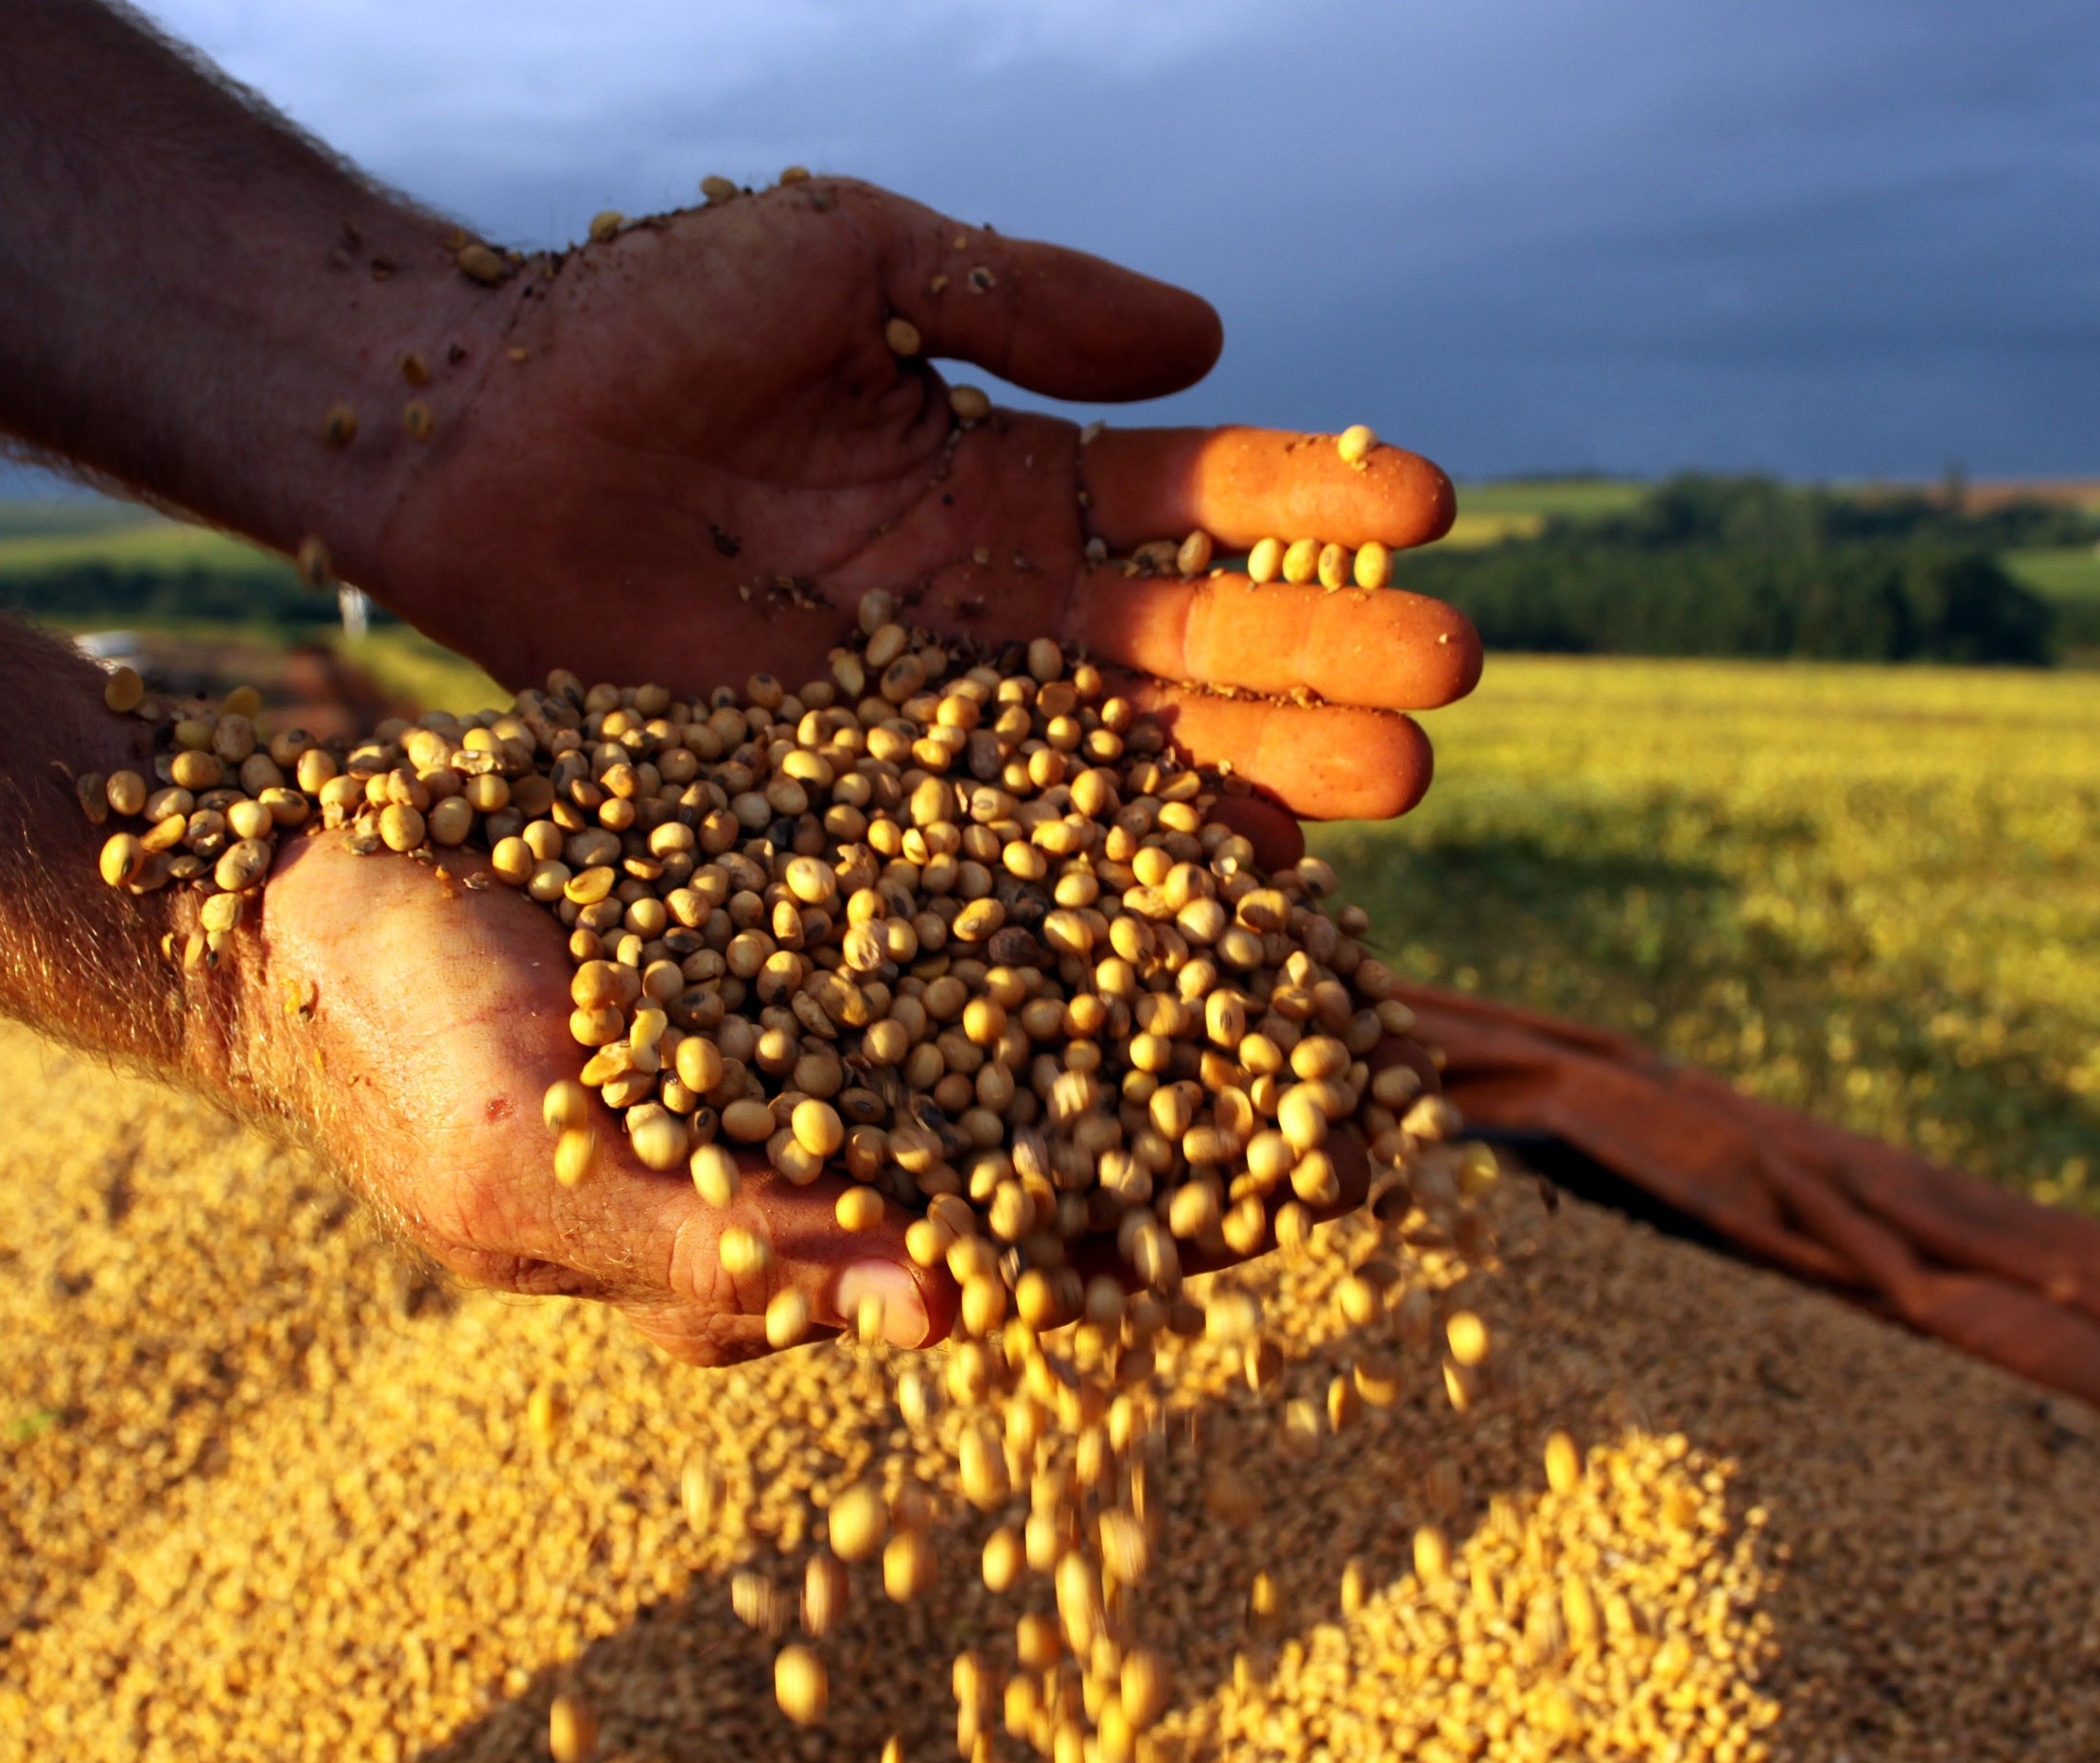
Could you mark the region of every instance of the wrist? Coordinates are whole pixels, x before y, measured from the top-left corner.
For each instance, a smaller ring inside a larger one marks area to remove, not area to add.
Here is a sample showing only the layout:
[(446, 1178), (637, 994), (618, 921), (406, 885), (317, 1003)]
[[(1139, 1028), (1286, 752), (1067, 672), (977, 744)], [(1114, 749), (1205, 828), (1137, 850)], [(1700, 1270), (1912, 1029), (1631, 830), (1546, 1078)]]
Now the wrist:
[(288, 1079), (270, 1004), (266, 950), (254, 915), (232, 931), (214, 935), (203, 924), (203, 898), (183, 887), (166, 889), (146, 902), (149, 920), (156, 926), (155, 951), (178, 996), (168, 1077), (245, 1117), (284, 1117), (289, 1113)]
[(213, 519), (342, 579), (394, 603), (379, 557), (388, 517), (414, 482), (458, 445), (463, 418), (499, 353), (501, 335), (531, 286), (528, 269), (508, 264), (494, 286), (474, 281), (458, 265), (464, 233), (412, 210), (377, 207), (343, 225), (324, 254), (306, 245), (298, 271), (282, 251), (255, 353), (271, 370), (250, 395), (239, 439), (220, 455), (202, 454), (195, 478), (173, 497)]
[(189, 1030), (184, 981), (162, 954), (180, 911), (166, 890), (129, 895), (101, 882), (97, 865), (104, 842), (122, 825), (106, 810), (105, 778), (118, 770), (151, 776), (150, 732), (145, 724), (108, 713), (100, 702), (101, 672), (79, 655), (0, 620), (0, 738), (9, 758), (0, 772), (0, 883), (10, 904), (0, 919), (0, 1009), (52, 1036), (170, 1074), (184, 1066)]
[(0, 918), (0, 1010), (45, 1033), (194, 1088), (244, 1113), (284, 1113), (290, 1074), (270, 1008), (266, 944), (254, 917), (215, 937), (207, 930), (203, 895), (184, 885), (108, 884), (100, 868), (104, 847), (117, 833), (142, 834), (147, 823), (108, 809), (108, 779), (126, 771), (158, 789), (153, 724), (108, 710), (102, 700), (106, 675), (76, 652), (0, 619), (0, 744), (9, 756), (0, 774), (0, 886), (10, 905)]

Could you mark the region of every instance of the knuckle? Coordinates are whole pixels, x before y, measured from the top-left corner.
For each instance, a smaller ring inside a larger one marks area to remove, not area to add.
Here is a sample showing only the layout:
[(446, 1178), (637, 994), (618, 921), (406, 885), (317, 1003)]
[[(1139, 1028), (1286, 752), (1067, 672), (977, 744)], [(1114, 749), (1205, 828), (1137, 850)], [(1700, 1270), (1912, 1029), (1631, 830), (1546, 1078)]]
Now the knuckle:
[(670, 1234), (667, 1262), (658, 1289), (684, 1312), (697, 1318), (717, 1318), (726, 1323), (748, 1325), (752, 1318), (761, 1316), (772, 1289), (770, 1274), (736, 1275), (724, 1266), (718, 1248), (719, 1234), (710, 1219), (695, 1213), (679, 1220)]

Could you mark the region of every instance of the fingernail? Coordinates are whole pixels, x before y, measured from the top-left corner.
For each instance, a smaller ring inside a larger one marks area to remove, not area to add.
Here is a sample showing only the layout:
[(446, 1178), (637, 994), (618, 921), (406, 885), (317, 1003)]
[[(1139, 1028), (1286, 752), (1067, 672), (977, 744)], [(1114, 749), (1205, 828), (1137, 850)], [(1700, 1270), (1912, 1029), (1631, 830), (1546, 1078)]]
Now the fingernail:
[(881, 1305), (881, 1336), (892, 1345), (915, 1349), (924, 1342), (930, 1326), (917, 1281), (907, 1269), (890, 1261), (866, 1261), (851, 1265), (841, 1274), (836, 1290), (837, 1312), (849, 1328), (855, 1325), (864, 1305), (872, 1301)]

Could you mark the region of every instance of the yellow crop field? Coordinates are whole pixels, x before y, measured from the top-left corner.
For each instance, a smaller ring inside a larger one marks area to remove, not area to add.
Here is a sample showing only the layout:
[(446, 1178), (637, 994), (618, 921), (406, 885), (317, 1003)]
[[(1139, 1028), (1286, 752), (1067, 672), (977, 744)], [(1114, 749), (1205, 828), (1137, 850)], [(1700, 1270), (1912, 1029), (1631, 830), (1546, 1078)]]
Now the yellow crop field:
[(1728, 1074), (1759, 1096), (1909, 1146), (2045, 1198), (2100, 1208), (2100, 686), (2091, 674), (1496, 656), (1473, 699), (1430, 720), (1439, 777), (1424, 808), (1396, 827), (1331, 829), (1316, 842), (1392, 939), (1389, 951), (1410, 977), (1501, 997), (1636, 1034), (1675, 1056)]

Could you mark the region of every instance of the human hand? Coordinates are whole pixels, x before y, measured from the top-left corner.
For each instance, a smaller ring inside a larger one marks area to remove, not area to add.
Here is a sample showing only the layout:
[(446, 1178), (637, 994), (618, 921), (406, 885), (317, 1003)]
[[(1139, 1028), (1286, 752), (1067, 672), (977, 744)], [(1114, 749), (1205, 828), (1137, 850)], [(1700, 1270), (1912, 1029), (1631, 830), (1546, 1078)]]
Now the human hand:
[[(446, 854), (447, 873), (390, 855), (352, 856), (338, 833), (288, 842), (261, 899), (260, 931), (238, 954), (245, 1056), (268, 1110), (287, 1121), (356, 1186), (393, 1232), (468, 1283), (524, 1293), (587, 1297), (615, 1303), (656, 1346), (691, 1364), (724, 1364), (769, 1352), (762, 1320), (768, 1298), (788, 1287), (803, 1292), (817, 1330), (846, 1325), (867, 1295), (883, 1299), (886, 1338), (912, 1347), (946, 1335), (955, 1298), (947, 1277), (913, 1266), (902, 1242), (909, 1216), (889, 1201), (876, 1228), (848, 1233), (832, 1211), (844, 1178), (828, 1174), (798, 1189), (750, 1155), (736, 1206), (708, 1206), (683, 1173), (652, 1172), (635, 1157), (612, 1112), (594, 1100), (601, 1147), (590, 1176), (571, 1189), (552, 1175), (553, 1136), (540, 1121), (539, 1099), (556, 1079), (574, 1077), (582, 1056), (569, 1033), (566, 934), (551, 915), (506, 886), (471, 890), (464, 878), (486, 866), (466, 852)], [(772, 1246), (774, 1265), (762, 1275), (734, 1276), (722, 1267), (716, 1245), (731, 1223), (750, 1227)]]
[[(537, 1100), (556, 1079), (574, 1076), (580, 1054), (569, 1033), (563, 930), (548, 912), (508, 888), (465, 885), (484, 865), (465, 852), (448, 854), (447, 870), (386, 855), (357, 858), (333, 832), (288, 843), (263, 894), (259, 934), (243, 937), (232, 981), (241, 993), (242, 1056), (264, 1108), (295, 1129), (355, 1185), (393, 1233), (469, 1283), (524, 1294), (584, 1296), (614, 1303), (656, 1346), (684, 1362), (715, 1366), (766, 1353), (765, 1305), (779, 1290), (800, 1290), (818, 1332), (850, 1326), (865, 1298), (880, 1298), (886, 1339), (919, 1347), (944, 1337), (956, 1317), (957, 1290), (944, 1270), (916, 1266), (903, 1245), (911, 1215), (889, 1200), (873, 1229), (847, 1232), (833, 1210), (847, 1178), (829, 1172), (797, 1188), (747, 1151), (737, 1205), (710, 1207), (681, 1172), (653, 1172), (636, 1159), (612, 1112), (594, 1101), (601, 1148), (590, 1177), (572, 1189), (557, 1182)], [(723, 1269), (717, 1246), (730, 1224), (751, 1228), (772, 1247), (774, 1263), (763, 1274), (737, 1276)], [(1371, 1171), (1361, 1140), (1352, 1132), (1330, 1143), (1342, 1193), (1327, 1217), (1363, 1202)], [(1394, 1040), (1374, 1055), (1373, 1064), (1409, 1063), (1432, 1089), (1435, 1072), (1419, 1045)], [(1186, 1271), (1209, 1270), (1235, 1257), (1184, 1245)]]
[[(1221, 342), (1216, 315), (1196, 297), (1081, 254), (963, 226), (884, 190), (821, 178), (635, 226), (562, 262), (551, 279), (535, 260), (481, 297), (455, 368), (433, 347), (435, 434), (386, 484), (374, 549), (343, 557), (352, 579), (514, 688), (539, 682), (550, 668), (692, 691), (768, 670), (792, 685), (820, 673), (845, 607), (869, 587), (918, 589), (916, 621), (987, 638), (1061, 637), (1142, 677), (1125, 689), (1201, 761), (1223, 762), (1303, 815), (1383, 817), (1412, 807), (1430, 778), (1429, 745), (1405, 712), (1450, 703), (1477, 679), (1479, 645), (1464, 619), (1442, 603), (1402, 592), (1126, 576), (1119, 564), (1089, 567), (1091, 535), (1117, 550), (1201, 528), (1228, 553), (1270, 534), (1407, 547), (1439, 537), (1452, 518), (1451, 486), (1433, 464), (1389, 446), (1354, 468), (1322, 438), (1249, 429), (1108, 429), (1087, 445), (1070, 422), (1004, 410), (962, 428), (927, 357), (959, 358), (1053, 397), (1117, 400), (1158, 395), (1201, 377)], [(884, 339), (892, 314), (918, 327), (922, 353), (901, 358)]]
[[(255, 910), (223, 943), (217, 963), (195, 962), (201, 897), (171, 888), (135, 897), (91, 882), (113, 824), (82, 815), (78, 780), (151, 769), (150, 725), (104, 711), (98, 668), (0, 619), (0, 726), (18, 763), (0, 773), (0, 803), (22, 836), (0, 843), (0, 876), (24, 907), (0, 934), (0, 1006), (53, 1034), (183, 1081), (305, 1140), (359, 1189), (395, 1235), (467, 1281), (502, 1289), (590, 1296), (619, 1304), (647, 1336), (681, 1359), (716, 1364), (765, 1352), (764, 1305), (781, 1288), (802, 1292), (816, 1328), (838, 1327), (879, 1296), (888, 1338), (919, 1345), (947, 1333), (958, 1296), (946, 1274), (915, 1267), (904, 1247), (905, 1213), (887, 1204), (876, 1228), (849, 1233), (836, 1221), (837, 1177), (797, 1189), (748, 1155), (738, 1205), (727, 1213), (704, 1204), (691, 1180), (640, 1166), (612, 1113), (598, 1104), (601, 1151), (592, 1178), (574, 1190), (559, 1186), (538, 1101), (553, 1081), (575, 1076), (583, 1056), (569, 1030), (569, 953), (559, 920), (510, 887), (470, 887), (484, 861), (456, 849), (439, 865), (391, 855), (352, 856), (341, 832), (285, 839)], [(764, 1278), (733, 1278), (723, 1272), (716, 1245), (731, 1222), (761, 1232), (776, 1257)], [(1301, 852), (1294, 824), (1275, 818), (1246, 827), (1265, 868), (1287, 867)], [(1360, 1143), (1339, 1135), (1333, 1145), (1345, 1204), (1361, 1198), (1366, 1169)]]
[[(290, 553), (318, 539), (348, 579), (518, 687), (558, 665), (616, 682), (654, 679), (688, 692), (766, 668), (796, 685), (819, 672), (835, 614), (771, 598), (849, 603), (865, 586), (906, 589), (919, 622), (991, 637), (1057, 636), (1142, 677), (1116, 687), (1164, 718), (1190, 756), (1235, 770), (1309, 816), (1394, 814), (1416, 801), (1429, 778), (1428, 744), (1402, 713), (1461, 696), (1479, 671), (1478, 641), (1449, 608), (1408, 594), (1126, 578), (1085, 563), (1090, 536), (1114, 550), (1202, 528), (1230, 554), (1262, 536), (1416, 545), (1449, 525), (1451, 487), (1433, 465), (1388, 447), (1353, 468), (1321, 438), (1248, 430), (1109, 430), (1087, 447), (1069, 423), (1004, 411), (960, 429), (928, 357), (972, 361), (1046, 395), (1111, 401), (1156, 395), (1200, 378), (1219, 350), (1218, 320), (1202, 301), (1092, 258), (966, 227), (865, 183), (820, 178), (639, 223), (575, 254), (512, 265), (435, 216), (365, 182), (105, 7), (54, 3), (0, 12), (0, 109), (22, 142), (65, 142), (64, 153), (28, 151), (0, 195), (0, 220), (16, 249), (0, 282), (0, 427), (11, 439)], [(884, 339), (889, 318), (910, 320), (924, 346), (901, 359)]]

